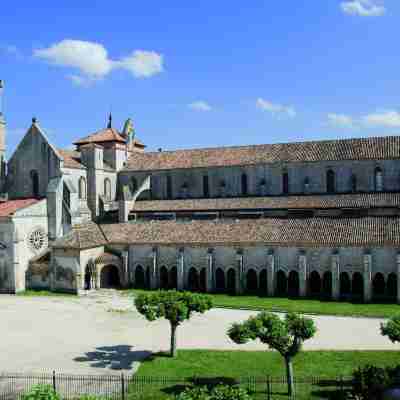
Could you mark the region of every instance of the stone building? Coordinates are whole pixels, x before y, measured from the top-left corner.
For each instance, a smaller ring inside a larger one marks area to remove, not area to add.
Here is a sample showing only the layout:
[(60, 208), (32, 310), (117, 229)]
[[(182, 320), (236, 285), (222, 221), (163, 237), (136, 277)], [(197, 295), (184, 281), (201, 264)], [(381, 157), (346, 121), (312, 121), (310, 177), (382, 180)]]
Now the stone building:
[[(365, 301), (400, 301), (400, 136), (170, 151), (147, 152), (143, 143), (136, 138), (129, 119), (121, 131), (114, 128), (110, 117), (107, 127), (74, 142), (75, 150), (61, 150), (50, 142), (35, 119), (10, 159), (3, 180), (4, 201), (0, 205), (0, 292), (14, 292), (28, 288), (42, 288), (79, 293), (83, 290), (114, 286), (187, 289), (201, 291), (260, 294), (266, 296), (317, 297)], [(3, 122), (0, 133), (4, 142), (5, 126)]]

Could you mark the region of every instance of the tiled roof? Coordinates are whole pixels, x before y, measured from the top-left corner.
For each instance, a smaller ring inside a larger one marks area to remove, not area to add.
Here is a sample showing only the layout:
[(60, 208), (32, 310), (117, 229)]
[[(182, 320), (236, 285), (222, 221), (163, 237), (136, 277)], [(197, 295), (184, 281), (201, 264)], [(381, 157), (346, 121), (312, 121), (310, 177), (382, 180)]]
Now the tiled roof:
[(274, 246), (332, 247), (341, 246), (400, 246), (400, 218), (378, 217), (380, 218), (366, 217), (364, 218), (354, 218), (332, 219), (327, 218), (240, 220), (236, 222), (195, 221), (189, 222), (163, 221), (142, 222), (119, 224), (102, 225), (102, 230), (109, 243), (118, 244), (178, 245), (201, 245), (205, 246), (226, 245), (234, 245), (241, 246), (259, 244)]
[(81, 162), (81, 156), (80, 152), (72, 150), (70, 150), (58, 149), (58, 151), (63, 158), (64, 160), (64, 167), (69, 168), (74, 168), (85, 169), (85, 167)]
[(108, 128), (101, 130), (79, 140), (73, 143), (76, 145), (81, 145), (91, 143), (98, 143), (115, 141), (116, 142), (125, 143), (125, 140), (116, 129), (112, 128)]
[(27, 207), (36, 203), (41, 200), (39, 200), (34, 198), (30, 198), (26, 199), (22, 199), (10, 200), (0, 203), (0, 217), (5, 217), (13, 215), (17, 210)]
[(400, 136), (389, 136), (387, 137), (377, 137), (354, 139), (345, 139), (325, 141), (314, 141), (277, 144), (272, 144), (232, 147), (226, 147), (156, 152), (142, 153), (132, 153), (126, 164), (125, 171), (140, 171), (216, 167), (249, 165), (279, 162), (304, 162), (327, 161), (400, 159)]
[(364, 208), (387, 207), (400, 207), (400, 193), (369, 193), (367, 194), (348, 194), (326, 195), (311, 195), (280, 197), (259, 197), (237, 198), (199, 199), (136, 201), (131, 212), (158, 211), (196, 211), (239, 210), (266, 209), (318, 209), (341, 208)]
[(83, 249), (101, 246), (106, 244), (107, 242), (99, 226), (93, 222), (89, 222), (87, 223), (74, 226), (72, 230), (68, 233), (62, 237), (58, 239), (53, 243), (53, 247), (70, 248)]

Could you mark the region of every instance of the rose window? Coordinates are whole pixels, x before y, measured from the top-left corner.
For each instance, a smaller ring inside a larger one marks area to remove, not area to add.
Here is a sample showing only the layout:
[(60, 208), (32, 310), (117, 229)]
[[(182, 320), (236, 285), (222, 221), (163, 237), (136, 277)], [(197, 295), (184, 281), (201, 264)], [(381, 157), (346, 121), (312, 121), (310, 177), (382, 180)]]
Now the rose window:
[(28, 238), (29, 245), (31, 249), (35, 252), (39, 252), (41, 250), (47, 245), (47, 236), (45, 232), (42, 228), (38, 228), (33, 230), (30, 234)]

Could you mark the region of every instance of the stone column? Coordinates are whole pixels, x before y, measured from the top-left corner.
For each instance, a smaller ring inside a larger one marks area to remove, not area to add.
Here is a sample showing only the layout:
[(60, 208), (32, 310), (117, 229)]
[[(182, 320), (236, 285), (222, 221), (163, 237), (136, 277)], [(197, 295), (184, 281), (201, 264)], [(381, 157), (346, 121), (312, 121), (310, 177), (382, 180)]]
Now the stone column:
[(372, 257), (370, 253), (366, 252), (363, 256), (363, 263), (364, 269), (363, 273), (364, 283), (364, 302), (368, 303), (369, 302), (371, 301), (372, 295), (372, 290), (371, 286), (372, 280)]
[(236, 294), (242, 294), (244, 291), (244, 270), (243, 255), (241, 251), (238, 251), (236, 255), (237, 267), (236, 289)]
[(273, 297), (275, 294), (275, 259), (274, 254), (271, 250), (267, 256), (267, 283), (268, 287), (267, 288), (267, 292), (268, 296)]
[(208, 251), (207, 258), (206, 278), (206, 292), (211, 292), (215, 291), (215, 286), (213, 276), (214, 278), (213, 269), (213, 249), (209, 249)]
[(397, 255), (396, 259), (397, 263), (397, 303), (400, 304), (400, 251)]
[(299, 296), (302, 297), (306, 297), (307, 293), (307, 260), (306, 256), (304, 252), (300, 252), (298, 259), (299, 275)]
[(184, 250), (183, 248), (179, 249), (179, 250), (177, 262), (177, 289), (179, 290), (183, 290), (184, 288)]
[(339, 277), (340, 269), (339, 256), (337, 253), (333, 253), (331, 257), (331, 262), (332, 284), (332, 299), (335, 300), (339, 300), (340, 294), (340, 275)]
[(122, 264), (123, 278), (121, 283), (124, 288), (128, 287), (129, 282), (128, 275), (128, 271), (129, 263), (128, 265), (129, 257), (128, 251), (122, 251)]
[(155, 289), (159, 288), (160, 284), (159, 282), (159, 278), (157, 275), (157, 249), (155, 246), (152, 250), (152, 254), (151, 259), (152, 260), (150, 268), (151, 268), (150, 273), (150, 280), (149, 284), (151, 289)]

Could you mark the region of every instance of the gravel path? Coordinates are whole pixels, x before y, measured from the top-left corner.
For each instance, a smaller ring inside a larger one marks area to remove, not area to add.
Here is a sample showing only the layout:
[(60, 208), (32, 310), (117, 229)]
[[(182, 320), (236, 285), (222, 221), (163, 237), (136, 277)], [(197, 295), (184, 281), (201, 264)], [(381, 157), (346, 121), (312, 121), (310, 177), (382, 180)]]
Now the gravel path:
[[(129, 371), (138, 366), (137, 362), (153, 351), (167, 350), (169, 345), (169, 324), (165, 321), (148, 322), (134, 310), (131, 298), (120, 296), (116, 291), (101, 291), (80, 298), (30, 297), (0, 296), (0, 315), (3, 328), (0, 343), (0, 363), (2, 371), (23, 372), (46, 372), (54, 370), (67, 373), (92, 374), (105, 374)], [(393, 344), (379, 334), (379, 326), (383, 319), (316, 316), (314, 319), (319, 329), (318, 334), (303, 347), (308, 350), (399, 350), (400, 346)], [(203, 315), (196, 315), (189, 323), (184, 323), (178, 331), (178, 348), (265, 350), (263, 345), (256, 343), (239, 346), (231, 342), (224, 333), (232, 322), (243, 320), (256, 312), (236, 310), (214, 309)]]

